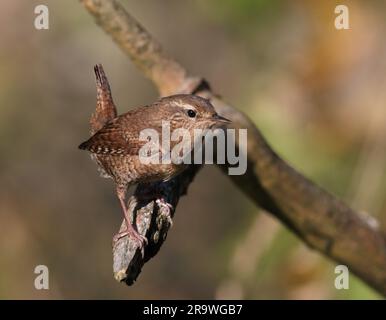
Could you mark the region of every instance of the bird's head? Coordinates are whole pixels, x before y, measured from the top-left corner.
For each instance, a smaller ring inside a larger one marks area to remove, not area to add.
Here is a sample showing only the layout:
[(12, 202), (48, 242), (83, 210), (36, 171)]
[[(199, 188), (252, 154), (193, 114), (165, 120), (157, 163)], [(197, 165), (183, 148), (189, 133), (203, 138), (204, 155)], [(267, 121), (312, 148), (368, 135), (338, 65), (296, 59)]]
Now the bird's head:
[(196, 129), (210, 129), (220, 127), (229, 123), (231, 121), (219, 115), (218, 115), (213, 106), (208, 99), (193, 95), (183, 94), (180, 94), (162, 98), (159, 102), (161, 108), (168, 108), (170, 115), (170, 120), (173, 124), (173, 127), (189, 129), (189, 130)]

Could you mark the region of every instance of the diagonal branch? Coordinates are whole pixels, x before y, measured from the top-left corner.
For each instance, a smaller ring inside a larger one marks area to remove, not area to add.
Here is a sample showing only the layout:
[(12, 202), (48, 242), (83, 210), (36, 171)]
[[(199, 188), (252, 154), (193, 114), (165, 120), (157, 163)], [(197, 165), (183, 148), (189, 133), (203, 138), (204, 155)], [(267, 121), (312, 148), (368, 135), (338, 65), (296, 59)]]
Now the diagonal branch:
[[(300, 174), (277, 155), (266, 142), (262, 135), (248, 117), (226, 103), (211, 92), (205, 81), (189, 76), (184, 68), (166, 54), (161, 47), (143, 27), (115, 0), (80, 0), (94, 17), (97, 23), (114, 39), (117, 44), (132, 60), (135, 65), (155, 84), (162, 96), (178, 92), (192, 92), (210, 98), (218, 113), (232, 120), (235, 128), (248, 128), (248, 168), (246, 174), (239, 176), (229, 176), (237, 186), (258, 205), (278, 218), (294, 232), (309, 246), (321, 252), (331, 259), (348, 266), (350, 270), (369, 285), (386, 296), (386, 240), (375, 219), (357, 212)], [(157, 218), (162, 216), (152, 210), (156, 207), (151, 203), (137, 211), (137, 195), (143, 191), (144, 186), (139, 186), (134, 197), (129, 200), (130, 207), (137, 217), (138, 229), (149, 237), (150, 242), (143, 259), (140, 253), (127, 242), (118, 245), (114, 250), (114, 269), (116, 278), (131, 283), (136, 279), (144, 263), (157, 252), (170, 225), (168, 221), (161, 219), (161, 223), (156, 223)], [(186, 190), (198, 169), (194, 168), (162, 186), (168, 201), (175, 207), (179, 198)], [(227, 170), (227, 166), (222, 165), (221, 170)], [(155, 243), (153, 238), (162, 240)]]

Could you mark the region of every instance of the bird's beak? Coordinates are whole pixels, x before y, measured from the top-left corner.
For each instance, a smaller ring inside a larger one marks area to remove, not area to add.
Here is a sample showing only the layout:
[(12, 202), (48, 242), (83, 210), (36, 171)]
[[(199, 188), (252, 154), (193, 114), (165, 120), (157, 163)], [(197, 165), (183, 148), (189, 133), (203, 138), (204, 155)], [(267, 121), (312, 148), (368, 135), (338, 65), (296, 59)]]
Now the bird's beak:
[(223, 123), (227, 124), (232, 122), (228, 119), (217, 114), (214, 116), (214, 120), (215, 119), (217, 123)]

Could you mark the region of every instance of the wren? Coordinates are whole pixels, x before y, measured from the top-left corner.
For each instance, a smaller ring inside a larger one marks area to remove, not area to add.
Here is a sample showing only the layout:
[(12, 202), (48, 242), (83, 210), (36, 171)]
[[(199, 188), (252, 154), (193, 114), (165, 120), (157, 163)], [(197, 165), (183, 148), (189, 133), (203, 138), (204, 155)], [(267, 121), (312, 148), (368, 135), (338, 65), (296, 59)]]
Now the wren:
[[(96, 77), (97, 91), (97, 106), (108, 111), (105, 124), (86, 141), (80, 144), (79, 148), (90, 152), (92, 157), (96, 162), (103, 176), (114, 179), (116, 189), (116, 193), (121, 205), (127, 229), (115, 235), (113, 239), (113, 245), (119, 239), (125, 236), (129, 236), (139, 242), (142, 249), (147, 242), (147, 238), (139, 234), (131, 223), (126, 204), (126, 194), (129, 186), (140, 183), (147, 183), (170, 180), (187, 168), (189, 164), (179, 163), (142, 163), (139, 152), (146, 142), (140, 139), (140, 131), (147, 129), (154, 129), (161, 134), (163, 121), (168, 121), (171, 131), (182, 128), (193, 134), (194, 129), (208, 129), (222, 126), (230, 121), (225, 118), (219, 116), (209, 100), (195, 95), (181, 94), (165, 97), (147, 106), (139, 107), (117, 116), (114, 105), (108, 105), (113, 104), (109, 85), (101, 64), (94, 67)], [(170, 210), (169, 204), (162, 198), (156, 203), (160, 206), (165, 206)]]

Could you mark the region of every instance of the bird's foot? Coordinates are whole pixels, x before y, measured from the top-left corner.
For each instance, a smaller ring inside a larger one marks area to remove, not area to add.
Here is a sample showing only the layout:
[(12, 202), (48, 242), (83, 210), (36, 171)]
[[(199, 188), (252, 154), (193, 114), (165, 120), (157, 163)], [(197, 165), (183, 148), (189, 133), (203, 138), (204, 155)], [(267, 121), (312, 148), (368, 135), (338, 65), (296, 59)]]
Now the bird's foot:
[(164, 215), (166, 218), (171, 227), (173, 226), (173, 223), (171, 215), (171, 211), (173, 208), (173, 206), (171, 204), (167, 203), (163, 197), (156, 199), (156, 204), (157, 204), (160, 210), (161, 215)]
[(144, 248), (148, 243), (148, 239), (144, 236), (138, 233), (136, 230), (132, 229), (127, 229), (127, 230), (120, 232), (114, 235), (113, 240), (113, 247), (117, 244), (118, 240), (119, 240), (124, 237), (129, 236), (130, 238), (136, 240), (139, 245), (140, 250), (141, 248), (142, 255), (144, 255)]

